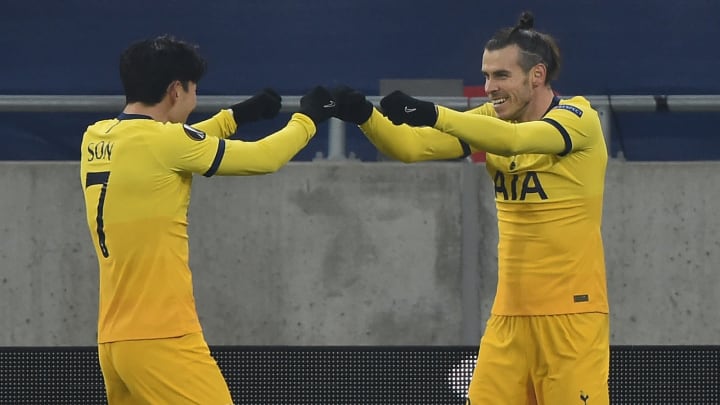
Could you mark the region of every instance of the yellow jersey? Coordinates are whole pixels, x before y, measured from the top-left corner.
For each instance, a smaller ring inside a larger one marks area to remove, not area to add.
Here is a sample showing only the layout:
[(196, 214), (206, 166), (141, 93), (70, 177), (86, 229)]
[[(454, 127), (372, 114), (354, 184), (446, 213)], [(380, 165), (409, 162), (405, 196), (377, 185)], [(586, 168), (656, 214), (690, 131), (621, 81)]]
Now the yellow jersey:
[(248, 142), (226, 139), (236, 131), (236, 125), (230, 110), (223, 110), (211, 118), (193, 126), (182, 124), (158, 122), (145, 115), (122, 114), (117, 118), (100, 121), (88, 127), (82, 138), (80, 171), (86, 206), (87, 220), (99, 263), (99, 293), (98, 342), (173, 337), (201, 331), (195, 304), (189, 260), (187, 217), (193, 173), (206, 175), (248, 175), (274, 172), (288, 161), (314, 136), (315, 126), (307, 116), (295, 113), (285, 128), (257, 142)]
[(511, 123), (498, 119), (492, 104), (488, 103), (467, 112), (459, 112), (438, 106), (438, 118), (434, 128), (413, 128), (406, 125), (394, 126), (376, 111), (361, 128), (372, 142), (384, 153), (407, 162), (414, 161), (455, 158), (468, 155), (475, 150), (486, 151), (486, 169), (493, 179), (498, 221), (498, 285), (492, 312), (498, 315), (543, 315), (593, 312), (608, 313), (608, 306), (604, 254), (601, 229), (604, 183), (607, 160), (607, 149), (598, 114), (584, 97), (574, 97), (566, 100), (555, 99), (541, 120), (522, 123)]

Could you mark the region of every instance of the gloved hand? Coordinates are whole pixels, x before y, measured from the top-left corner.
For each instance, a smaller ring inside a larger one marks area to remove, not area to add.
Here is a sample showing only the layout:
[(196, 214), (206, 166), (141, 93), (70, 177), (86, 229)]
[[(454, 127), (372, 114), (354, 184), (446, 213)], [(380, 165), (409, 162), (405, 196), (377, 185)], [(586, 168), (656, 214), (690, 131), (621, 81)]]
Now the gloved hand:
[(316, 126), (332, 117), (336, 114), (337, 110), (336, 102), (329, 91), (325, 88), (321, 86), (317, 86), (302, 97), (300, 101), (300, 108), (298, 112), (308, 116), (308, 117), (312, 119)]
[(434, 103), (416, 99), (400, 91), (396, 90), (382, 99), (380, 103), (384, 113), (396, 126), (404, 123), (413, 126), (433, 126), (437, 120), (437, 110)]
[(372, 114), (374, 107), (372, 103), (368, 101), (363, 93), (354, 89), (344, 85), (333, 88), (331, 92), (337, 103), (337, 111), (334, 116), (344, 121), (360, 125), (366, 122)]
[(267, 88), (262, 91), (242, 102), (229, 106), (233, 113), (234, 119), (238, 126), (247, 123), (257, 121), (261, 119), (270, 119), (276, 117), (281, 108), (281, 96), (276, 93), (273, 89)]

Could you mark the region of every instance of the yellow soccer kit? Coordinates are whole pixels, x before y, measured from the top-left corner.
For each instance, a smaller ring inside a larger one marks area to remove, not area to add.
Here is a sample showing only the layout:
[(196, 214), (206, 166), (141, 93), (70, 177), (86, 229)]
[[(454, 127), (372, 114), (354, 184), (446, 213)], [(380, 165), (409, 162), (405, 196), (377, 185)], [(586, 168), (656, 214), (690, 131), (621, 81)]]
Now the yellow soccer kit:
[(489, 318), (482, 338), (477, 361), (469, 387), (467, 405), (530, 405), (582, 404), (609, 405), (609, 320), (607, 314), (597, 313), (574, 314), (539, 316), (503, 316), (493, 315)]
[(396, 126), (375, 111), (361, 129), (378, 149), (387, 155), (406, 162), (458, 158), (479, 150), (486, 151), (486, 167), (494, 183), (499, 235), (498, 254), (498, 285), (494, 304), (480, 346), (477, 363), (469, 389), (467, 404), (478, 405), (503, 403), (509, 405), (583, 403), (608, 404), (609, 340), (608, 309), (603, 248), (600, 229), (607, 151), (598, 116), (585, 98), (576, 97), (566, 100), (555, 99), (541, 120), (514, 124), (498, 119), (490, 103), (464, 113), (438, 106), (438, 118), (434, 127)]
[[(599, 119), (587, 100), (580, 97), (562, 101), (558, 99), (540, 121), (514, 124), (486, 117), (476, 117), (497, 126), (487, 130), (506, 131), (515, 138), (510, 145), (499, 144), (504, 156), (487, 151), (486, 168), (494, 181), (499, 233), (498, 258), (498, 286), (492, 313), (499, 315), (543, 315), (597, 312), (608, 313), (604, 254), (601, 233), (602, 207), (607, 151)], [(473, 134), (462, 139), (472, 146), (484, 131), (473, 133), (466, 126), (476, 126), (475, 120), (465, 120), (461, 113), (441, 108), (436, 127), (451, 134)], [(487, 112), (495, 112), (492, 108), (484, 107)]]
[(498, 119), (490, 102), (465, 113), (438, 106), (438, 118), (434, 128), (413, 128), (406, 125), (395, 126), (375, 111), (361, 129), (382, 152), (406, 162), (455, 158), (465, 156), (475, 150), (485, 150), (486, 154), (486, 168), (494, 181), (499, 233), (498, 260), (498, 287), (492, 313), (500, 315), (543, 315), (594, 312), (608, 313), (603, 246), (600, 232), (605, 169), (607, 162), (607, 151), (598, 116), (585, 98), (576, 97), (566, 100), (556, 99), (542, 120), (515, 124)]
[(121, 341), (98, 344), (98, 358), (103, 374), (108, 405), (170, 404), (232, 405), (233, 400), (226, 382), (201, 332), (171, 338)]
[(193, 172), (205, 175), (247, 175), (273, 172), (289, 161), (315, 134), (315, 124), (304, 114), (294, 114), (285, 128), (257, 142), (247, 142), (225, 139), (234, 133), (236, 126), (231, 110), (223, 110), (208, 120), (192, 126), (182, 124), (162, 123), (141, 115), (121, 114), (118, 118), (100, 121), (88, 127), (83, 137), (81, 149), (81, 180), (85, 198), (88, 225), (98, 257), (100, 277), (98, 343), (131, 340), (176, 337), (201, 331), (194, 300), (188, 251), (187, 214)]

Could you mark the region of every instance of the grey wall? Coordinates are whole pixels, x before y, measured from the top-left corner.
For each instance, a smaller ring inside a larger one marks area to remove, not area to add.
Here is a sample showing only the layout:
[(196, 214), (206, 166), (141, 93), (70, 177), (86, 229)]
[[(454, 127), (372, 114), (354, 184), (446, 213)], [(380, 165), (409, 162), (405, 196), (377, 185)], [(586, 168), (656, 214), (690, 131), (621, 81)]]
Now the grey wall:
[[(198, 307), (209, 344), (350, 345), (477, 344), (492, 301), (496, 280), (496, 229), (492, 185), (482, 166), (460, 163), (401, 164), (397, 163), (292, 163), (275, 174), (259, 177), (195, 179), (190, 215), (191, 256)], [(716, 176), (720, 163), (644, 164), (612, 161), (608, 169), (604, 226), (612, 316), (612, 344), (720, 344), (720, 315), (716, 303), (720, 282), (720, 220), (716, 214), (720, 182)], [(85, 220), (77, 163), (5, 163), (0, 168), (0, 345), (94, 345), (97, 307), (97, 266)]]

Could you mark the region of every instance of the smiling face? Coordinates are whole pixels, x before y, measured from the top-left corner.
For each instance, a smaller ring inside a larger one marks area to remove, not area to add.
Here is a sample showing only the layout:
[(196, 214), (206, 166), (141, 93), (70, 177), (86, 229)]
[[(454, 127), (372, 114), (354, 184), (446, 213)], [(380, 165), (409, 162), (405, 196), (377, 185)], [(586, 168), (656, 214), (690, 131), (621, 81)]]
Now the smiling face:
[(532, 116), (536, 109), (534, 105), (536, 98), (536, 89), (544, 85), (545, 66), (541, 64), (536, 65), (526, 72), (520, 65), (520, 50), (517, 45), (511, 45), (504, 48), (493, 50), (485, 50), (483, 55), (482, 68), (485, 79), (485, 90), (492, 103), (499, 118), (504, 120), (522, 122), (538, 118)]

